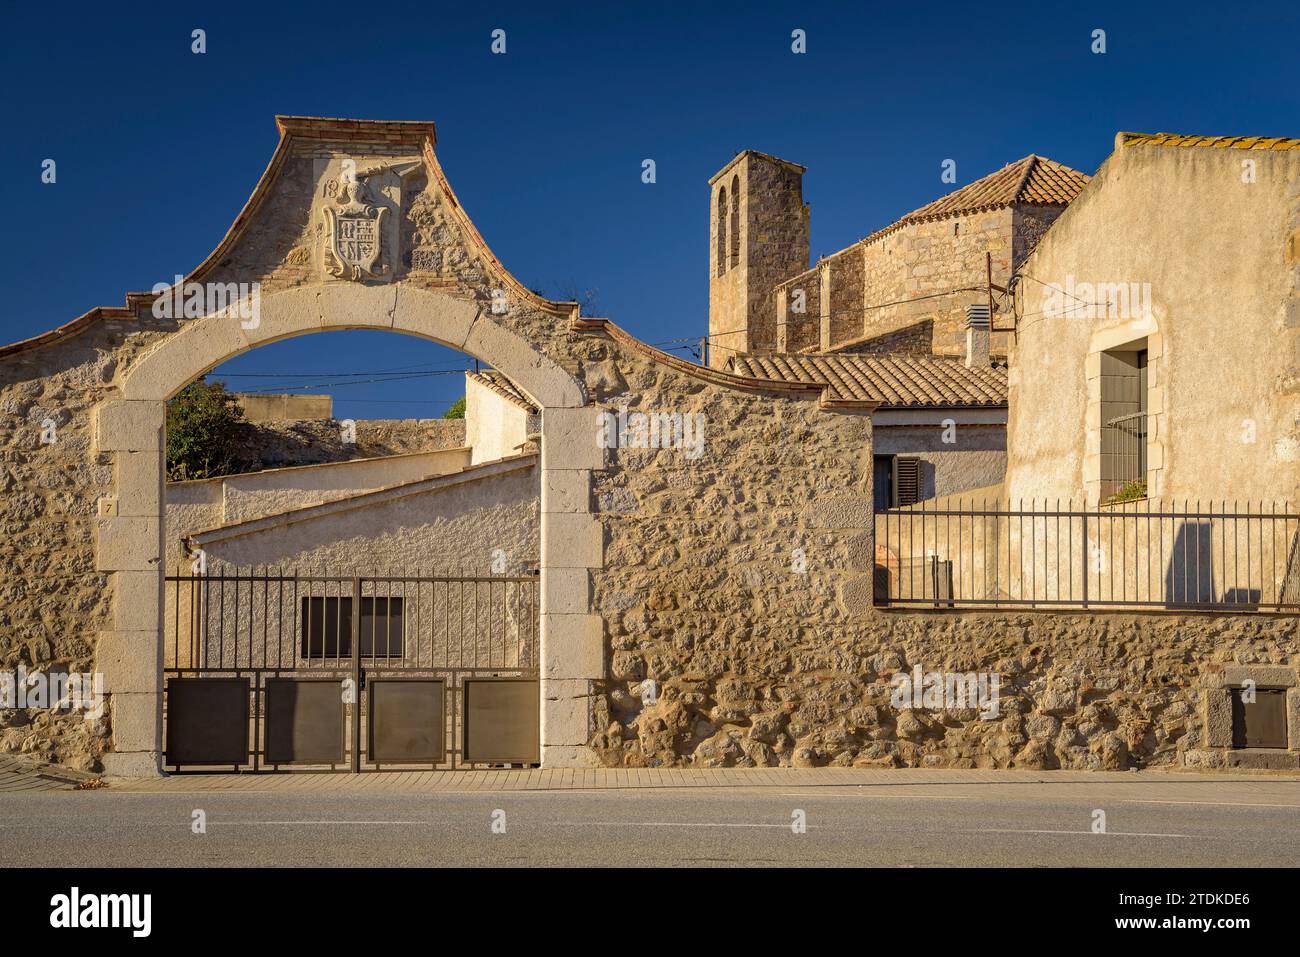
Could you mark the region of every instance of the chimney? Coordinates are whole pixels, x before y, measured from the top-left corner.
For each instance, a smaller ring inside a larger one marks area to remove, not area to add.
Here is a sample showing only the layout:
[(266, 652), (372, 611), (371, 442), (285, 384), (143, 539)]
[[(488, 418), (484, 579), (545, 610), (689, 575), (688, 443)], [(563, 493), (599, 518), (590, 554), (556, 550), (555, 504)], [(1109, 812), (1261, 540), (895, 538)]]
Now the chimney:
[(968, 368), (987, 367), (990, 362), (991, 320), (989, 305), (985, 303), (971, 304), (966, 307), (966, 325), (967, 351), (965, 364)]

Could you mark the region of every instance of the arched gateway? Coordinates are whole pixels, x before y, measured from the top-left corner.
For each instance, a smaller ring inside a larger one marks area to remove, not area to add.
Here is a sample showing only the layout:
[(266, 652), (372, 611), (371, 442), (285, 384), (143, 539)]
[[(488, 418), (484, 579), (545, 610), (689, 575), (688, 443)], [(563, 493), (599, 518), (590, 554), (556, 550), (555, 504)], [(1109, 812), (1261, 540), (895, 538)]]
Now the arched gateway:
[[(581, 317), (576, 304), (547, 301), (526, 289), (497, 261), (464, 213), (435, 159), (433, 125), (280, 117), (281, 142), (252, 196), (217, 249), (176, 288), (131, 295), (125, 308), (97, 309), (50, 333), (0, 350), (0, 396), (17, 423), (5, 436), (21, 448), (3, 518), (47, 553), (18, 565), (4, 595), (11, 607), (10, 650), (26, 640), (33, 663), (56, 660), (103, 673), (112, 718), (105, 728), (54, 720), (49, 734), (62, 753), (92, 753), (111, 773), (148, 774), (158, 770), (163, 746), (165, 403), (188, 383), (241, 352), (281, 339), (336, 329), (382, 329), (423, 337), (470, 354), (504, 373), (540, 410), (540, 761), (551, 768), (622, 762), (629, 748), (673, 757), (693, 732), (666, 711), (646, 711), (641, 729), (628, 731), (629, 702), (646, 709), (644, 690), (679, 680), (694, 709), (703, 709), (739, 661), (725, 662), (722, 649), (774, 625), (791, 634), (870, 594), (870, 565), (853, 561), (869, 531), (869, 403), (840, 403), (828, 415), (817, 386), (747, 380), (691, 365), (642, 344), (603, 320)], [(782, 554), (814, 543), (825, 561), (797, 584), (809, 592), (793, 612), (781, 608)], [(24, 430), (53, 416), (61, 439), (45, 448)], [(833, 491), (833, 508), (812, 509), (813, 487)], [(700, 422), (696, 445), (683, 445), (682, 422)], [(649, 432), (625, 425), (638, 414), (655, 420)]]

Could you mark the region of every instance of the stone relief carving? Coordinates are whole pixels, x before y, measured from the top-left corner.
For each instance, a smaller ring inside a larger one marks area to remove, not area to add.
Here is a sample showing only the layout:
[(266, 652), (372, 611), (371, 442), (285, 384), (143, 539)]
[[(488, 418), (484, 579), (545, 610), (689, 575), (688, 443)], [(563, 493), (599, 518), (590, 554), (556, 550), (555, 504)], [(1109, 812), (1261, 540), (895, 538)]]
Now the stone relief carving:
[(382, 225), (388, 210), (376, 202), (364, 177), (346, 172), (326, 185), (326, 193), (331, 202), (324, 206), (325, 232), (323, 258), (325, 269), (332, 276), (354, 280), (380, 277), (388, 272), (388, 265), (376, 265), (382, 253)]
[(396, 278), (405, 266), (410, 267), (409, 244), (404, 233), (410, 222), (408, 210), (414, 188), (424, 181), (423, 160), (418, 156), (405, 156), (363, 158), (343, 156), (317, 160), (316, 176), (320, 187), (314, 199), (313, 223), (324, 276), (353, 281)]

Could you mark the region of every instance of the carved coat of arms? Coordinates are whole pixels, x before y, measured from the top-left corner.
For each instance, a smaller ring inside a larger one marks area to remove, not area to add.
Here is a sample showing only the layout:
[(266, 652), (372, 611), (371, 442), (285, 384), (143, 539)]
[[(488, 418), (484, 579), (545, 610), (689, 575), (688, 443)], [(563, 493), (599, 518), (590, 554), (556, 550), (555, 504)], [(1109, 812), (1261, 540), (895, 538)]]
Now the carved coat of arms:
[(381, 253), (381, 228), (387, 209), (376, 205), (364, 180), (358, 177), (350, 178), (340, 179), (337, 196), (333, 198), (333, 204), (324, 207), (326, 233), (323, 255), (325, 269), (332, 276), (354, 280), (379, 277), (388, 271), (387, 265), (376, 269), (376, 263)]

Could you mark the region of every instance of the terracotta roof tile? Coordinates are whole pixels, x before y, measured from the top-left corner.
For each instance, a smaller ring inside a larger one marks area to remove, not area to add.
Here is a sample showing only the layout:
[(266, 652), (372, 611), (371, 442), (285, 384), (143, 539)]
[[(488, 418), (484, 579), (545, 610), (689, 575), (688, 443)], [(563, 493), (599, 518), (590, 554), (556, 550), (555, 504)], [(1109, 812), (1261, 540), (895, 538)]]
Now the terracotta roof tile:
[(1047, 158), (1031, 154), (922, 207), (858, 241), (854, 246), (867, 245), (910, 224), (949, 216), (983, 211), (1015, 205), (1069, 205), (1092, 177), (1088, 175)]
[(1277, 150), (1300, 150), (1300, 138), (1249, 136), (1210, 136), (1187, 134), (1161, 133), (1150, 134), (1127, 132), (1119, 132), (1116, 137), (1116, 147), (1127, 145), (1157, 145), (1183, 147), (1202, 147), (1224, 149)]
[(785, 354), (753, 355), (743, 354), (732, 357), (729, 372), (745, 377), (793, 383), (829, 384), (836, 400), (880, 401), (882, 408), (1001, 407), (1007, 404), (1007, 370), (1003, 364), (968, 369), (962, 360), (937, 356), (890, 354)]
[(467, 371), (466, 375), (492, 391), (532, 414), (537, 414), (539, 410), (534, 405), (530, 399), (507, 377), (499, 371), (492, 369), (481, 369), (477, 371)]
[(924, 206), (902, 218), (899, 223), (1020, 204), (1068, 205), (1077, 196), (1090, 178), (1085, 174), (1044, 157), (1030, 155)]

